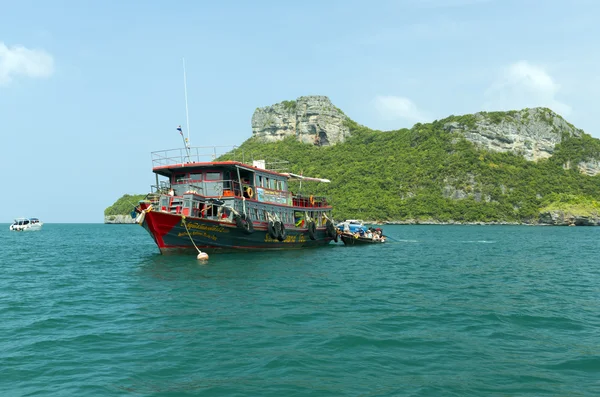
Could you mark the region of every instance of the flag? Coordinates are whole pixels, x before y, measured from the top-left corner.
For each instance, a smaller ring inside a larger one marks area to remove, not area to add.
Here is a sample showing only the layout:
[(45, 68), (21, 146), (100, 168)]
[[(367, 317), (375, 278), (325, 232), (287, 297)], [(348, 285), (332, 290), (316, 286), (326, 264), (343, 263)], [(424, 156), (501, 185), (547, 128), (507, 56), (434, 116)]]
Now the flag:
[(182, 127), (180, 126), (178, 126), (177, 129), (182, 136), (183, 136)]

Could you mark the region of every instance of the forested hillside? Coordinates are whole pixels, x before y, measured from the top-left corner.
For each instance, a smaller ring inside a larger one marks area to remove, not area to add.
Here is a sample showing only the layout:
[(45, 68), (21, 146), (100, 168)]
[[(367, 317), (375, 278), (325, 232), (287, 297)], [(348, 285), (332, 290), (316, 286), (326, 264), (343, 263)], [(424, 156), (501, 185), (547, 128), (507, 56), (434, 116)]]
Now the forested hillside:
[[(235, 158), (240, 161), (242, 151), (245, 159), (285, 160), (289, 162), (288, 171), (305, 175), (330, 179), (331, 183), (303, 183), (302, 192), (326, 195), (333, 206), (335, 219), (357, 218), (382, 222), (498, 222), (575, 224), (599, 224), (600, 173), (600, 141), (580, 131), (548, 109), (538, 108), (507, 112), (481, 112), (474, 115), (452, 116), (442, 120), (393, 131), (374, 131), (347, 118), (344, 122), (349, 131), (345, 141), (330, 145), (306, 143), (292, 135), (280, 137), (276, 141), (255, 135), (236, 149)], [(132, 209), (125, 202), (134, 198), (128, 197), (105, 210), (105, 216)], [(556, 210), (569, 216), (556, 222)], [(592, 218), (578, 223), (570, 215)], [(297, 193), (301, 187), (296, 183), (290, 187)], [(219, 159), (234, 159), (233, 153)]]
[[(348, 119), (351, 135), (344, 143), (326, 147), (301, 143), (292, 137), (276, 142), (265, 142), (256, 138), (248, 139), (240, 148), (247, 158), (276, 158), (290, 161), (290, 172), (331, 179), (332, 183), (309, 186), (305, 183), (303, 189), (314, 188), (315, 192), (329, 196), (337, 219), (358, 218), (381, 221), (431, 220), (443, 222), (513, 222), (538, 223), (541, 210), (561, 207), (576, 210), (580, 208), (595, 209), (600, 195), (600, 176), (584, 175), (573, 165), (599, 157), (600, 141), (583, 133), (579, 136), (565, 136), (560, 144), (556, 145), (552, 157), (535, 162), (526, 160), (520, 153), (494, 152), (479, 148), (458, 133), (447, 131), (448, 123), (469, 123), (471, 115), (451, 117), (431, 123), (416, 125), (412, 128), (385, 132), (371, 130)], [(510, 112), (495, 112), (490, 114), (493, 118), (511, 117)]]

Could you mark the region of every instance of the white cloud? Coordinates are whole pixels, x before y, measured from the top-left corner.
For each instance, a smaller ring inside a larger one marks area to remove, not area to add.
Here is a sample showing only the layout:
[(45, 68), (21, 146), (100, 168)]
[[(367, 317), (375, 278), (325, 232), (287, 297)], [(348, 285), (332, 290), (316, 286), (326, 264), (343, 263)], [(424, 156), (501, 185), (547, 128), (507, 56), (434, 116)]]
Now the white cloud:
[(383, 118), (387, 120), (392, 120), (403, 119), (412, 122), (425, 122), (430, 118), (422, 111), (409, 99), (405, 97), (395, 96), (377, 96), (374, 100), (374, 106)]
[(31, 49), (21, 46), (15, 46), (9, 47), (0, 41), (0, 85), (7, 84), (11, 82), (16, 77), (21, 76), (35, 78), (40, 78), (49, 77), (54, 72), (54, 62), (52, 56), (43, 50)]
[(538, 65), (532, 64), (526, 61), (519, 61), (508, 66), (497, 80), (488, 89), (485, 94), (487, 99), (485, 108), (489, 110), (509, 110), (540, 106), (549, 108), (563, 115), (567, 115), (571, 113), (571, 107), (556, 98), (560, 91), (560, 86), (544, 68)]

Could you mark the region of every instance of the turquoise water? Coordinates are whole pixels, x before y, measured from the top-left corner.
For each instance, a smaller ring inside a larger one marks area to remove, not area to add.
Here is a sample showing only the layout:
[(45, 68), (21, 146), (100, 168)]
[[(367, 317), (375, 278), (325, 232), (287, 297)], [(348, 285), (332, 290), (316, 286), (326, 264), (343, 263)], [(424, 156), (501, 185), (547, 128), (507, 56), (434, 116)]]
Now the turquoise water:
[(201, 264), (193, 257), (160, 256), (148, 233), (136, 225), (46, 224), (41, 232), (21, 233), (8, 232), (8, 225), (0, 225), (2, 247), (0, 289), (0, 396), (122, 396), (126, 395), (283, 396), (600, 396), (600, 262), (598, 254), (600, 228), (567, 228), (500, 226), (387, 226), (384, 231), (396, 241), (376, 246), (344, 247), (341, 243), (320, 249), (271, 253), (212, 255), (207, 264)]

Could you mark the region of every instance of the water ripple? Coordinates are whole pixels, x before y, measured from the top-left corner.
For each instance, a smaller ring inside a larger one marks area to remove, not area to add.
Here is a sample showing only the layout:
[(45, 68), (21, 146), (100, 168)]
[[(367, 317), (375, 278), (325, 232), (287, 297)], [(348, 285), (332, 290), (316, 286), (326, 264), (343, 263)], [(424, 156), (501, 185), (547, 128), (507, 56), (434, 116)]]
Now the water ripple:
[(160, 256), (146, 232), (132, 225), (50, 225), (39, 234), (2, 233), (3, 251), (0, 284), (0, 396), (72, 395), (83, 396), (162, 395), (245, 396), (493, 396), (593, 396), (600, 395), (600, 315), (598, 309), (600, 278), (596, 252), (600, 229), (460, 226), (387, 226), (385, 231), (392, 239), (383, 246), (345, 247), (340, 244), (321, 249), (271, 253), (213, 255), (208, 263), (202, 266), (192, 257)]

